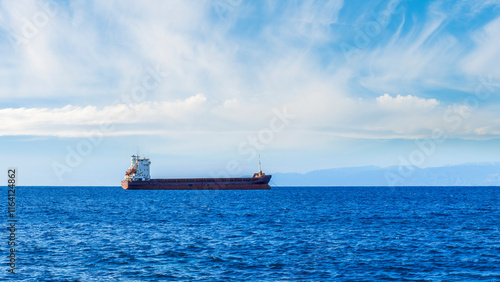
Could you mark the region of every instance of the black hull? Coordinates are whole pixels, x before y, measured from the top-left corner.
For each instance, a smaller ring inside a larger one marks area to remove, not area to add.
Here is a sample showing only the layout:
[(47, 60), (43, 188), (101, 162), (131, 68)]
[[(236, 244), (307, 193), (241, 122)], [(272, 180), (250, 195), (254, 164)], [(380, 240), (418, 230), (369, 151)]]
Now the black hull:
[(229, 178), (215, 178), (171, 179), (153, 179), (145, 181), (136, 180), (132, 181), (123, 180), (121, 184), (123, 189), (130, 190), (267, 190), (272, 188), (268, 184), (271, 178), (271, 175), (266, 175), (261, 177)]

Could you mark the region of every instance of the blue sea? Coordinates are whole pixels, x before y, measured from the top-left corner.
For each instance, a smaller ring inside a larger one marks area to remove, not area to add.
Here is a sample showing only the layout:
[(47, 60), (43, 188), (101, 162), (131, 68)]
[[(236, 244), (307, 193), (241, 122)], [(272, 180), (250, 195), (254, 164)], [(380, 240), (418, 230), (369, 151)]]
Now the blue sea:
[[(7, 273), (7, 231), (4, 229), (1, 280), (8, 278), (29, 281), (310, 281), (500, 281), (500, 187), (276, 187), (268, 191), (126, 191), (119, 187), (17, 187), (17, 275)], [(0, 206), (6, 226), (7, 194), (6, 189)]]

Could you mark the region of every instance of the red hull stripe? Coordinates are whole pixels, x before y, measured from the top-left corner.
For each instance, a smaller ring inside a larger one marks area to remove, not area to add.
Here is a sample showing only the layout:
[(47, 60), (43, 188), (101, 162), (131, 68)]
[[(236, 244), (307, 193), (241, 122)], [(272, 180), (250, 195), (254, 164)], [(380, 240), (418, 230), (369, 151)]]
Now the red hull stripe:
[(153, 185), (155, 186), (149, 185), (127, 185), (129, 184), (126, 180), (124, 184), (122, 181), (122, 188), (129, 190), (267, 190), (272, 188), (267, 184), (221, 184), (199, 185)]

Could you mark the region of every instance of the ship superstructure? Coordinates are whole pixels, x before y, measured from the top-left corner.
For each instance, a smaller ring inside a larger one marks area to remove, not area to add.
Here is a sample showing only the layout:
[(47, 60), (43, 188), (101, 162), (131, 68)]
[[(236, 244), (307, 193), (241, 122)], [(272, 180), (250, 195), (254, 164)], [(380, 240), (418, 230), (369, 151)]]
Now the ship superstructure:
[(144, 181), (149, 180), (150, 180), (150, 167), (151, 161), (147, 158), (140, 158), (139, 155), (132, 155), (131, 158), (131, 164), (125, 175), (125, 180), (133, 181), (140, 180)]

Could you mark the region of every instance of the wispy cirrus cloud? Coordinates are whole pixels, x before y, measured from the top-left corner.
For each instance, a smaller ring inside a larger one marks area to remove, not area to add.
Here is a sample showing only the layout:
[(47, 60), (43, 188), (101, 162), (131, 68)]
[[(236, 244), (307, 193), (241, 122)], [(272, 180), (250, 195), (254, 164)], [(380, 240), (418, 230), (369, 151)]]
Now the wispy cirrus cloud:
[(500, 72), (497, 66), (500, 65), (500, 41), (500, 17), (498, 17), (488, 23), (483, 27), (472, 34), (472, 39), (475, 44), (475, 47), (472, 52), (468, 54), (462, 61), (462, 68), (465, 73), (473, 75), (482, 75), (484, 76), (488, 74), (494, 76), (496, 80), (500, 80)]
[[(366, 130), (368, 139), (378, 136), (377, 130), (397, 132), (401, 138), (415, 138), (416, 129), (402, 130), (401, 120), (406, 120), (421, 133), (439, 125), (443, 109), (463, 102), (439, 91), (443, 89), (463, 93), (472, 92), (478, 76), (492, 74), (497, 78), (498, 45), (498, 19), (484, 20), (478, 19), (487, 8), (499, 6), (495, 1), (484, 2), (467, 16), (479, 28), (464, 31), (457, 27), (456, 18), (465, 13), (462, 3), (448, 13), (444, 2), (430, 1), (421, 4), (418, 11), (412, 10), (408, 3), (397, 1), (371, 1), (359, 10), (354, 3), (339, 1), (268, 2), (243, 2), (223, 17), (216, 12), (213, 2), (174, 1), (126, 2), (84, 2), (56, 3), (53, 16), (35, 1), (26, 1), (21, 4), (8, 4), (2, 1), (1, 28), (5, 34), (23, 34), (23, 19), (31, 21), (36, 13), (45, 12), (49, 20), (31, 39), (15, 48), (5, 39), (0, 46), (8, 55), (0, 58), (0, 97), (26, 106), (14, 108), (5, 102), (1, 118), (17, 125), (17, 130), (3, 127), (2, 135), (35, 134), (39, 135), (78, 136), (73, 130), (70, 134), (63, 133), (69, 128), (55, 128), (62, 123), (88, 127), (105, 118), (111, 122), (136, 121), (169, 124), (170, 120), (178, 120), (177, 125), (189, 123), (184, 130), (203, 125), (207, 129), (241, 130), (253, 128), (250, 121), (256, 116), (263, 117), (274, 108), (289, 105), (300, 115), (300, 125), (309, 130), (324, 130), (328, 133), (342, 127), (352, 127), (347, 131)], [(130, 107), (128, 113), (120, 113), (120, 106), (110, 104), (139, 83), (145, 65), (159, 65), (168, 76), (145, 99)], [(347, 60), (337, 46), (352, 39), (378, 17), (390, 4), (397, 8), (377, 35), (369, 36), (368, 42), (351, 60)], [(185, 103), (197, 93), (203, 93), (204, 100), (195, 111), (182, 110)], [(50, 129), (29, 133), (38, 123)], [(423, 108), (435, 113), (416, 119)], [(478, 125), (487, 132), (488, 120), (478, 121)], [(142, 134), (140, 130), (131, 127), (122, 132)], [(44, 98), (50, 106), (40, 107), (35, 104)], [(393, 116), (395, 109), (407, 109), (398, 117)]]

